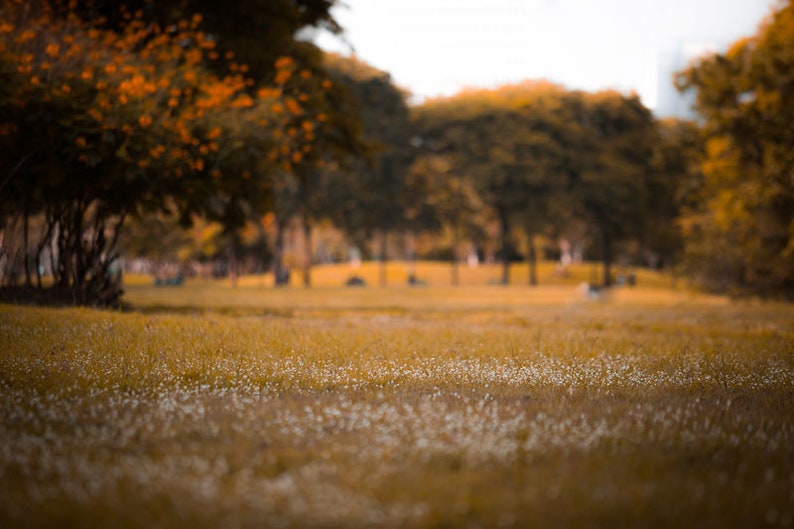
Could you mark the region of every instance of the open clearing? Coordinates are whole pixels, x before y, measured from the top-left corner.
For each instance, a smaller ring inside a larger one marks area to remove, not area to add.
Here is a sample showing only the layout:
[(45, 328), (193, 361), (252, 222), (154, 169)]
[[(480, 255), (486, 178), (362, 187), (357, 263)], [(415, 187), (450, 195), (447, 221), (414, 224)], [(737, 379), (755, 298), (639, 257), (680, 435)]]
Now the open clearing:
[(657, 288), (617, 289), (608, 296), (592, 300), (565, 282), (533, 289), (519, 286), (275, 289), (252, 283), (233, 289), (220, 282), (167, 289), (130, 285), (128, 298), (139, 310), (126, 312), (0, 306), (0, 527), (201, 528), (318, 527), (791, 527), (794, 515), (794, 305), (733, 301)]

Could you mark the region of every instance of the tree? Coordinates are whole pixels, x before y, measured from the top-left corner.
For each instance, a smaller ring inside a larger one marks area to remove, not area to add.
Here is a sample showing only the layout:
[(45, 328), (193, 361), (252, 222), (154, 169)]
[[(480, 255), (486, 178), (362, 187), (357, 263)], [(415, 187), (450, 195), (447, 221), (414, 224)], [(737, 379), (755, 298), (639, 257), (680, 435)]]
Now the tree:
[(363, 233), (367, 239), (376, 232), (379, 238), (379, 257), (381, 264), (380, 284), (386, 286), (386, 270), (388, 235), (405, 226), (406, 197), (406, 175), (411, 162), (411, 125), (405, 94), (394, 85), (389, 75), (353, 57), (347, 58), (330, 53), (326, 60), (326, 66), (333, 82), (346, 87), (358, 103), (358, 113), (361, 118), (361, 137), (363, 144), (352, 158), (343, 162), (346, 167), (347, 179), (340, 190), (343, 196), (338, 196), (339, 203), (344, 209), (336, 215), (337, 221), (350, 233)]
[(649, 110), (642, 105), (637, 96), (628, 97), (616, 92), (608, 91), (594, 94), (580, 94), (582, 104), (576, 105), (575, 123), (579, 130), (570, 136), (569, 152), (573, 153), (570, 166), (571, 184), (570, 191), (577, 214), (595, 228), (600, 244), (600, 254), (603, 265), (602, 285), (606, 287), (612, 285), (611, 266), (614, 260), (617, 244), (621, 241), (642, 236), (648, 211), (650, 166), (656, 135), (655, 123)]
[(700, 114), (706, 140), (702, 167), (703, 181), (696, 195), (696, 204), (681, 219), (685, 236), (685, 266), (694, 278), (708, 289), (790, 297), (794, 296), (794, 183), (792, 179), (794, 131), (790, 125), (794, 117), (794, 5), (787, 1), (761, 25), (755, 36), (737, 41), (726, 53), (706, 58), (678, 75), (679, 89), (696, 91), (695, 110)]
[(449, 255), (451, 266), (451, 285), (459, 285), (458, 265), (458, 256), (459, 246), (465, 237), (475, 237), (482, 229), (484, 222), (482, 216), (483, 206), (478, 193), (470, 179), (455, 167), (452, 154), (436, 154), (431, 150), (418, 155), (410, 169), (407, 182), (408, 195), (416, 198), (406, 211), (408, 220), (415, 231), (425, 231), (438, 232), (446, 228), (451, 233), (452, 239)]
[(295, 185), (286, 189), (289, 195), (282, 202), (285, 207), (282, 214), (301, 216), (304, 244), (303, 283), (307, 288), (311, 283), (310, 272), (312, 260), (312, 239), (313, 225), (334, 217), (339, 205), (336, 199), (340, 189), (346, 185), (339, 168), (347, 160), (363, 157), (369, 148), (362, 136), (362, 120), (360, 102), (346, 83), (332, 81), (333, 71), (325, 71), (326, 65), (321, 64), (321, 72), (311, 76), (305, 70), (293, 78), (301, 82), (298, 88), (306, 105), (318, 115), (309, 132), (312, 140), (310, 148), (304, 147), (300, 163), (294, 164)]
[(101, 21), (104, 28), (118, 31), (126, 27), (129, 17), (134, 15), (164, 28), (176, 25), (197, 15), (202, 17), (203, 30), (217, 45), (217, 51), (222, 57), (231, 54), (229, 63), (214, 63), (215, 72), (223, 77), (231, 66), (243, 67), (256, 84), (272, 84), (277, 74), (274, 64), (281, 57), (290, 56), (302, 67), (311, 68), (319, 63), (321, 56), (316, 46), (298, 37), (299, 33), (307, 28), (321, 27), (335, 34), (341, 33), (342, 29), (329, 13), (337, 0), (238, 0), (234, 2), (218, 2), (214, 0), (173, 0), (166, 2), (147, 0), (72, 0), (68, 3), (86, 21)]
[[(0, 32), (0, 71), (4, 82), (0, 94), (0, 157), (4, 171), (0, 181), (5, 232), (21, 232), (21, 244), (5, 244), (15, 238), (4, 237), (5, 285), (16, 282), (11, 253), (21, 258), (27, 287), (33, 286), (31, 269), (36, 271), (38, 288), (42, 287), (40, 272), (47, 257), (58, 290), (78, 303), (114, 303), (120, 292), (107, 273), (118, 255), (114, 246), (127, 216), (149, 212), (175, 210), (185, 222), (197, 214), (222, 222), (230, 229), (242, 225), (247, 210), (265, 205), (271, 192), (271, 176), (276, 166), (288, 169), (302, 134), (283, 135), (284, 124), (305, 112), (300, 105), (290, 101), (278, 87), (262, 88), (253, 95), (248, 93), (249, 82), (240, 72), (220, 78), (201, 67), (216, 47), (213, 40), (198, 30), (200, 16), (163, 30), (132, 15), (123, 31), (114, 32), (93, 27), (72, 14), (57, 13), (46, 3), (11, 2), (3, 5)], [(41, 230), (35, 237), (29, 232), (34, 223)], [(289, 61), (281, 61), (280, 70), (289, 67)]]
[[(202, 64), (220, 76), (244, 74), (251, 96), (261, 87), (279, 86), (287, 97), (286, 108), (291, 109), (299, 102), (305, 116), (339, 116), (328, 111), (327, 79), (322, 70), (322, 53), (316, 46), (298, 36), (306, 28), (321, 27), (338, 34), (342, 31), (330, 13), (335, 0), (243, 0), (232, 4), (203, 0), (180, 0), (165, 3), (148, 0), (124, 0), (120, 2), (103, 0), (71, 0), (78, 14), (85, 19), (117, 32), (124, 29), (131, 15), (163, 27), (178, 27), (182, 20), (200, 17), (205, 34), (213, 42), (213, 48)], [(276, 220), (278, 229), (273, 268), (277, 279), (285, 277), (285, 269), (281, 258), (284, 226), (291, 216), (298, 212), (303, 215), (307, 241), (310, 235), (310, 222), (306, 202), (314, 175), (314, 166), (320, 150), (309, 151), (304, 144), (298, 154), (293, 152), (290, 171), (282, 171), (270, 196), (278, 200), (268, 206), (279, 210)], [(247, 217), (247, 222), (260, 222), (262, 217), (253, 211), (230, 211), (231, 215), (224, 221), (230, 246), (235, 239), (243, 217)], [(297, 116), (283, 127), (284, 132), (296, 131), (319, 137), (321, 128), (329, 123), (312, 122)], [(285, 56), (290, 58), (289, 68), (277, 67)], [(304, 268), (304, 281), (309, 282), (309, 261)], [(233, 261), (235, 252), (229, 249), (228, 255)], [(208, 60), (224, 56), (224, 61)]]
[(552, 197), (565, 186), (560, 138), (566, 122), (561, 116), (564, 89), (548, 82), (540, 81), (505, 86), (492, 90), (468, 90), (450, 98), (429, 101), (416, 110), (416, 121), (422, 140), (431, 156), (444, 156), (453, 163), (454, 171), (446, 171), (451, 174), (466, 174), (482, 201), (493, 213), (499, 222), (503, 268), (502, 283), (509, 284), (509, 263), (513, 250), (511, 239), (514, 224), (524, 227), (527, 233), (530, 263), (530, 283), (536, 283), (534, 242), (533, 238), (552, 218), (551, 207)]
[(648, 184), (648, 196), (653, 198), (648, 201), (647, 217), (640, 240), (641, 262), (653, 268), (673, 270), (678, 263), (683, 251), (684, 241), (678, 219), (684, 210), (693, 206), (693, 193), (702, 180), (700, 167), (703, 145), (702, 133), (694, 122), (670, 118), (657, 122), (657, 140), (654, 147)]

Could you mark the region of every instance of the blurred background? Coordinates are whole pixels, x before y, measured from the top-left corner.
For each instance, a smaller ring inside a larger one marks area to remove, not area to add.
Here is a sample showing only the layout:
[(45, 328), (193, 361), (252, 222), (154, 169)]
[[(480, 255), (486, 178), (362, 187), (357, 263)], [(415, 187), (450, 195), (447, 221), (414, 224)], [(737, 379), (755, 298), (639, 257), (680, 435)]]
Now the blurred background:
[(143, 276), (156, 285), (182, 285), (186, 280), (256, 276), (266, 285), (312, 284), (313, 267), (345, 265), (339, 284), (359, 284), (361, 262), (378, 262), (382, 272), (365, 283), (389, 284), (388, 261), (405, 263), (408, 285), (427, 284), (413, 262), (447, 262), (452, 285), (460, 283), (459, 271), (499, 265), (496, 283), (511, 284), (511, 264), (522, 263), (527, 285), (569, 273), (569, 267), (589, 263), (588, 284), (601, 288), (624, 282), (639, 269), (657, 270), (713, 292), (791, 298), (794, 293), (794, 187), (792, 183), (794, 7), (785, 1), (590, 2), (572, 0), (426, 1), (244, 0), (229, 6), (203, 0), (149, 1), (7, 1), (0, 8), (0, 273), (3, 299), (33, 298), (99, 305), (119, 303), (124, 277)]

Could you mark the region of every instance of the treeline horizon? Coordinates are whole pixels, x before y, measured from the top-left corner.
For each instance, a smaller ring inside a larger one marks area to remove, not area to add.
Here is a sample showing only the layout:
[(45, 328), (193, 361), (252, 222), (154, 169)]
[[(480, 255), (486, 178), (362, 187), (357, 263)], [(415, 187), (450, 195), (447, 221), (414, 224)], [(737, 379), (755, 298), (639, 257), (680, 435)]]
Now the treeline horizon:
[[(291, 222), (302, 229), (304, 282), (309, 285), (315, 227), (334, 226), (335, 246), (354, 246), (383, 262), (398, 238), (407, 252), (459, 260), (473, 248), (488, 249), (504, 262), (502, 283), (509, 283), (509, 262), (520, 256), (530, 264), (530, 284), (536, 284), (535, 262), (559, 240), (569, 241), (603, 263), (602, 286), (611, 285), (613, 263), (673, 270), (712, 292), (787, 298), (794, 297), (794, 160), (789, 150), (794, 143), (794, 41), (792, 4), (786, 3), (759, 27), (757, 35), (737, 42), (726, 53), (707, 57), (676, 75), (678, 89), (695, 91), (698, 120), (656, 119), (634, 94), (574, 91), (547, 81), (530, 81), (488, 89), (475, 89), (409, 106), (404, 92), (392, 83), (389, 74), (354, 58), (325, 53), (293, 36), (301, 28), (316, 26), (341, 31), (328, 12), (335, 2), (245, 1), (222, 10), (206, 0), (185, 0), (167, 8), (146, 0), (116, 2), (39, 0), (34, 2), (10, 1), (0, 8), (0, 127), (1, 286), (51, 292), (84, 304), (116, 304), (121, 293), (110, 273), (121, 255), (171, 261), (222, 261), (231, 275), (268, 268), (281, 283), (287, 275), (285, 248)], [(266, 46), (253, 44), (262, 28), (269, 28)]]

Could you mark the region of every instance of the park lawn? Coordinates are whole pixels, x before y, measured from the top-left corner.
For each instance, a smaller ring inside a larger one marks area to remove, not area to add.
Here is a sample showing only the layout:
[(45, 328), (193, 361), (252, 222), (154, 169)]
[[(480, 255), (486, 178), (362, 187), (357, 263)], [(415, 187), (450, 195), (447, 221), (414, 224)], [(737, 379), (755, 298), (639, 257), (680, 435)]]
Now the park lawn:
[(532, 288), (519, 286), (348, 288), (324, 286), (312, 290), (205, 282), (177, 288), (129, 287), (128, 298), (136, 310), (123, 312), (0, 306), (0, 527), (194, 527), (788, 527), (794, 520), (794, 305), (737, 301), (657, 288), (617, 289), (594, 300), (569, 283)]

